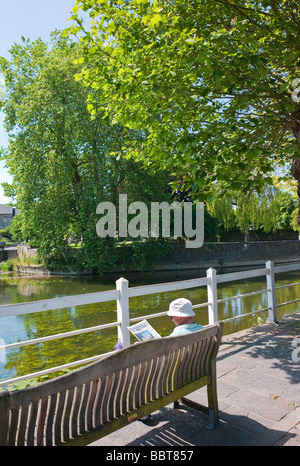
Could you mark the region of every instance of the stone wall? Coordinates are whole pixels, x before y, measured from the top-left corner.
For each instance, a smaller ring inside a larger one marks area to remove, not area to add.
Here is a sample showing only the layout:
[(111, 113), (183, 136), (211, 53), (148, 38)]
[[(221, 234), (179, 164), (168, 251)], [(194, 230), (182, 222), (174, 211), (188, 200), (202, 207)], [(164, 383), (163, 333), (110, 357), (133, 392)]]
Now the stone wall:
[(0, 230), (4, 230), (7, 226), (9, 226), (13, 218), (11, 214), (10, 213), (8, 214), (1, 214), (0, 217)]
[[(253, 242), (245, 243), (241, 242), (221, 243), (205, 243), (201, 248), (195, 249), (186, 249), (184, 244), (175, 244), (173, 252), (165, 256), (154, 264), (154, 272), (189, 272), (193, 275), (196, 270), (204, 271), (211, 267), (215, 268), (220, 272), (224, 272), (234, 268), (237, 269), (255, 268), (260, 266), (264, 267), (266, 262), (269, 260), (273, 261), (276, 265), (296, 262), (300, 262), (300, 240), (285, 240), (281, 241), (271, 241)], [(14, 253), (18, 253), (19, 256), (32, 257), (36, 254), (36, 249), (23, 245), (18, 245), (18, 252), (16, 247)], [(26, 267), (21, 271), (25, 273), (50, 273), (37, 266), (34, 269)], [(119, 274), (125, 272), (117, 269), (112, 272)], [(130, 272), (136, 272), (131, 269)]]
[(11, 224), (12, 220), (16, 214), (17, 215), (20, 211), (19, 210), (5, 204), (0, 204), (0, 230), (4, 229)]
[(247, 243), (240, 242), (224, 243), (205, 243), (201, 248), (195, 249), (187, 249), (182, 245), (175, 245), (174, 251), (157, 262), (155, 266), (155, 271), (206, 269), (212, 267), (216, 269), (234, 267), (244, 267), (263, 265), (269, 260), (274, 261), (276, 264), (281, 263), (287, 263), (300, 261), (300, 240), (287, 240), (285, 241), (251, 242)]

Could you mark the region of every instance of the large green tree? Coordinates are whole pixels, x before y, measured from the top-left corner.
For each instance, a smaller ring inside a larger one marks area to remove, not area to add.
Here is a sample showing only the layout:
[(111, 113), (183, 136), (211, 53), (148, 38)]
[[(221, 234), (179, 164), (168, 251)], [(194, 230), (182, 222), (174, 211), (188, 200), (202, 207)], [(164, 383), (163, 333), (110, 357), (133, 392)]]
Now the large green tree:
[(293, 228), (291, 215), (295, 207), (291, 194), (285, 191), (281, 191), (275, 184), (272, 186), (266, 186), (263, 192), (259, 193), (252, 191), (245, 193), (230, 191), (220, 198), (219, 194), (218, 186), (215, 187), (214, 195), (208, 203), (207, 207), (210, 214), (219, 219), (225, 231), (229, 231), (237, 228), (244, 234), (245, 242), (249, 241), (250, 230), (261, 231), (265, 233), (275, 232), (278, 230), (289, 230)]
[[(94, 90), (89, 94), (90, 110), (95, 114), (101, 109), (113, 121), (144, 132), (144, 140), (124, 145), (122, 152), (148, 164), (173, 170), (174, 174), (182, 176), (183, 188), (195, 193), (199, 200), (207, 198), (216, 181), (222, 184), (222, 190), (260, 191), (271, 180), (270, 175), (277, 168), (293, 162), (292, 173), (299, 181), (300, 105), (296, 87), (300, 76), (299, 38), (300, 18), (298, 2), (291, 0), (262, 0), (258, 1), (222, 0), (131, 0), (77, 0), (72, 18), (77, 21), (69, 30), (70, 34), (84, 33), (81, 39), (85, 48), (81, 60), (84, 66), (80, 79)], [(84, 25), (80, 15), (80, 9), (90, 13), (91, 25)]]
[(153, 178), (137, 162), (120, 159), (111, 153), (120, 150), (125, 140), (140, 138), (139, 133), (134, 133), (120, 125), (111, 125), (100, 111), (92, 119), (87, 107), (88, 90), (75, 80), (75, 74), (81, 71), (82, 66), (73, 62), (82, 53), (81, 45), (62, 38), (60, 33), (53, 33), (49, 45), (40, 40), (33, 42), (24, 38), (22, 45), (14, 44), (10, 50), (11, 59), (1, 59), (1, 70), (5, 78), (6, 96), (1, 106), (5, 114), (5, 124), (9, 139), (9, 145), (3, 156), (13, 179), (12, 185), (6, 185), (6, 194), (14, 196), (21, 213), (15, 218), (13, 229), (18, 232), (19, 239), (28, 239), (39, 248), (40, 256), (62, 261), (68, 256), (70, 238), (80, 240), (79, 261), (81, 268), (96, 268), (109, 271), (117, 259), (114, 238), (98, 238), (95, 224), (100, 217), (95, 213), (98, 203), (107, 200), (117, 204), (119, 192), (128, 193), (128, 201), (139, 200), (146, 202), (150, 200), (150, 194), (160, 200), (165, 196), (164, 188), (169, 181), (165, 175)]

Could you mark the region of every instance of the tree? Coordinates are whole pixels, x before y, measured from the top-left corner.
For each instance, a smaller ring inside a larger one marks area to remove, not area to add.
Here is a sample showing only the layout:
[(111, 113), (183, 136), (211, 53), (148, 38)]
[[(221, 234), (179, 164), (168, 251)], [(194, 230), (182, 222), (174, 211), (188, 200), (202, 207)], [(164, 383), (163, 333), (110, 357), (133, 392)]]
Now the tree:
[(281, 214), (279, 220), (279, 225), (278, 225), (280, 229), (291, 229), (295, 231), (300, 231), (300, 227), (297, 222), (298, 211), (297, 204), (297, 184), (295, 180), (286, 180), (288, 181), (279, 180), (278, 177), (275, 177), (275, 186), (278, 191), (279, 189), (279, 198), (280, 210)]
[[(95, 115), (101, 108), (110, 120), (144, 132), (144, 139), (122, 147), (121, 153), (143, 161), (146, 165), (167, 168), (177, 175), (184, 174), (184, 189), (190, 190), (198, 200), (205, 200), (217, 181), (222, 184), (222, 191), (237, 190), (244, 192), (262, 191), (265, 184), (271, 182), (271, 174), (276, 168), (293, 161), (292, 175), (300, 181), (299, 145), (300, 141), (300, 108), (297, 85), (300, 74), (299, 42), (300, 20), (298, 3), (292, 0), (255, 0), (251, 2), (235, 0), (179, 0), (168, 2), (161, 0), (120, 0), (116, 1), (98, 0), (77, 0), (71, 17), (77, 22), (68, 30), (69, 35), (84, 32), (82, 39), (84, 53), (81, 58), (84, 68), (80, 77), (81, 81), (94, 89), (89, 96), (90, 108)], [(92, 23), (88, 28), (84, 26), (79, 9), (89, 12)]]
[(0, 80), (0, 102), (4, 100), (5, 98), (5, 91), (3, 83)]
[(267, 186), (263, 193), (252, 192), (244, 194), (237, 192), (227, 192), (226, 195), (220, 198), (216, 186), (214, 197), (208, 204), (208, 211), (222, 222), (226, 231), (230, 231), (237, 226), (244, 235), (245, 242), (249, 242), (249, 236), (250, 230), (263, 230), (266, 234), (272, 231), (276, 232), (280, 225), (280, 220), (282, 219), (285, 212), (281, 212), (281, 202), (283, 193), (280, 192), (274, 187)]
[(69, 243), (70, 237), (80, 242), (81, 247), (77, 255), (77, 264), (82, 268), (97, 268), (102, 271), (111, 270), (117, 259), (116, 241), (112, 238), (98, 238), (96, 231), (96, 208), (99, 202), (106, 200), (117, 202), (120, 185), (124, 192), (136, 193), (137, 179), (139, 179), (139, 199), (144, 200), (149, 196), (149, 189), (160, 199), (165, 196), (164, 188), (169, 180), (165, 174), (153, 177), (142, 168), (140, 163), (116, 158), (111, 152), (120, 150), (125, 141), (140, 135), (119, 125), (110, 125), (100, 112), (92, 118), (87, 108), (88, 91), (75, 78), (75, 74), (81, 72), (81, 65), (73, 62), (82, 53), (80, 45), (61, 37), (60, 33), (53, 33), (49, 46), (40, 40), (31, 43), (29, 39), (23, 39), (23, 44), (11, 47), (11, 60), (1, 59), (1, 68), (6, 82), (6, 96), (2, 107), (6, 115), (5, 122), (9, 137), (9, 145), (4, 157), (13, 179), (12, 186), (6, 185), (6, 194), (15, 197), (20, 213), (16, 218), (12, 230), (23, 240), (28, 239), (37, 246), (40, 256), (63, 263), (71, 260)]

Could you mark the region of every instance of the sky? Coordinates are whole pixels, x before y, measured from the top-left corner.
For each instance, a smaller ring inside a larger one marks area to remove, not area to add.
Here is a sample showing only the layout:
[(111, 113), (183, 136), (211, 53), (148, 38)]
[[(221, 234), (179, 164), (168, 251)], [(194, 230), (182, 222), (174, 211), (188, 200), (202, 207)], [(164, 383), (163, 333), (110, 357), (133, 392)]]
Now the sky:
[[(0, 56), (10, 58), (9, 50), (14, 42), (21, 43), (21, 36), (27, 37), (33, 40), (40, 38), (46, 42), (50, 39), (50, 33), (56, 29), (64, 29), (70, 26), (72, 22), (68, 21), (71, 11), (75, 4), (75, 0), (0, 0)], [(2, 182), (10, 182), (11, 178), (6, 169), (4, 161), (0, 161), (0, 204), (11, 201), (4, 196), (3, 189), (1, 185)], [(7, 135), (3, 127), (3, 121), (4, 117), (3, 112), (0, 112), (0, 146), (7, 147)]]

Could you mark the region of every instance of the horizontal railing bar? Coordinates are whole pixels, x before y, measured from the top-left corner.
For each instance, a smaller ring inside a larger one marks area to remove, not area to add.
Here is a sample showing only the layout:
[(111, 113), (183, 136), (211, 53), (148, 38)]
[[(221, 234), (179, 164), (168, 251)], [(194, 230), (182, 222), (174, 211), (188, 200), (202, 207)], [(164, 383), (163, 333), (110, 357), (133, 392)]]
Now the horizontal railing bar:
[(300, 264), (294, 264), (290, 265), (278, 266), (274, 267), (274, 273), (280, 273), (296, 271), (300, 270)]
[(294, 286), (299, 285), (300, 285), (300, 282), (295, 282), (295, 283), (284, 285), (279, 286), (275, 287), (275, 290), (280, 289), (281, 289)]
[(135, 322), (140, 321), (145, 319), (149, 319), (157, 317), (159, 317), (167, 315), (167, 311), (163, 311), (163, 312), (141, 316), (140, 317), (130, 318), (130, 322)]
[(64, 338), (81, 334), (96, 331), (103, 329), (115, 327), (121, 324), (118, 321), (113, 323), (104, 324), (97, 326), (91, 327), (77, 330), (58, 334), (51, 335), (30, 340), (8, 344), (0, 347), (0, 351), (5, 350), (31, 345), (49, 341), (51, 340)]
[(109, 290), (100, 292), (77, 295), (66, 296), (62, 297), (36, 301), (32, 302), (27, 302), (16, 304), (0, 305), (0, 317), (14, 316), (19, 315), (52, 310), (77, 306), (98, 303), (115, 300), (119, 298), (119, 290)]
[(237, 295), (232, 297), (224, 298), (218, 300), (218, 303), (220, 303), (233, 300), (235, 299), (248, 297), (249, 296), (253, 296), (259, 294), (263, 294), (261, 293), (267, 292), (270, 290), (268, 289), (265, 289), (257, 291), (253, 292), (250, 292), (245, 294)]
[(129, 297), (134, 297), (151, 294), (167, 292), (172, 291), (181, 290), (198, 287), (200, 286), (204, 286), (210, 283), (210, 278), (204, 277), (200, 278), (191, 280), (187, 280), (180, 282), (171, 282), (153, 285), (149, 285), (137, 287), (133, 287), (129, 288)]
[(239, 318), (246, 317), (259, 313), (266, 311), (270, 309), (271, 308), (268, 307), (254, 311), (252, 311), (248, 313), (238, 315), (230, 318), (224, 319), (222, 319), (222, 322), (226, 323), (227, 322), (232, 321)]
[(258, 269), (239, 272), (235, 272), (222, 275), (217, 275), (217, 283), (224, 283), (230, 281), (242, 280), (244, 279), (257, 277), (267, 275), (269, 269), (265, 268), (263, 269)]
[(300, 300), (300, 298), (299, 298), (297, 299), (296, 299), (282, 303), (278, 304), (276, 304), (276, 307), (280, 307), (285, 305), (292, 304), (296, 302), (299, 302)]
[(195, 309), (205, 307), (206, 307), (211, 304), (210, 302), (207, 302), (203, 303), (191, 306), (194, 308), (192, 309)]
[[(163, 312), (152, 314), (142, 316), (133, 318), (130, 319), (130, 322), (135, 322), (140, 321), (145, 319), (149, 319), (163, 316), (167, 315), (167, 312), (169, 311), (163, 311)], [(205, 302), (207, 303), (203, 303), (191, 306), (193, 307), (193, 309), (209, 306), (208, 305), (211, 303)]]
[(58, 371), (64, 369), (71, 367), (92, 362), (114, 353), (113, 350), (112, 352), (104, 353), (100, 355), (95, 356), (83, 359), (83, 360), (76, 361), (62, 365), (36, 372), (15, 378), (6, 380), (0, 382), (0, 387), (19, 382), (27, 379), (36, 377), (44, 375)]

